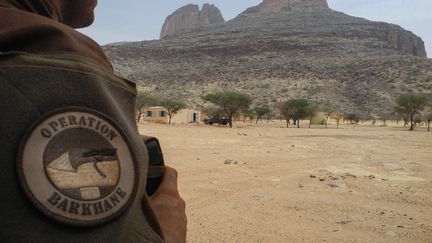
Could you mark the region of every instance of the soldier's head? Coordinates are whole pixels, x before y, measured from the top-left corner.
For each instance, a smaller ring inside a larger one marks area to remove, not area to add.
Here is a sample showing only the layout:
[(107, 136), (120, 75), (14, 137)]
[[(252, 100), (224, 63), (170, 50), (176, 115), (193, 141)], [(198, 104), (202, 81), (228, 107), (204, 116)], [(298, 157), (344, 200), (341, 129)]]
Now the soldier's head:
[(59, 9), (61, 16), (61, 21), (65, 24), (74, 28), (81, 28), (86, 27), (92, 24), (94, 20), (94, 10), (97, 4), (97, 0), (51, 0), (55, 6)]
[(73, 28), (81, 28), (86, 27), (92, 24), (94, 20), (94, 10), (97, 4), (97, 0), (0, 0), (0, 5), (4, 5), (16, 7), (23, 10), (34, 13), (56, 20), (65, 24)]

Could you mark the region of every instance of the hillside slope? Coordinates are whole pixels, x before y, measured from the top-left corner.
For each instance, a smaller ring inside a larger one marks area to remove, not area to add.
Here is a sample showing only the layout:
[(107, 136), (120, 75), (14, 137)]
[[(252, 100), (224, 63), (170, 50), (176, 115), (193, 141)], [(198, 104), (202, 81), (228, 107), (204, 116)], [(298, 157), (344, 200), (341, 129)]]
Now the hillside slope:
[(412, 33), (395, 25), (354, 17), (329, 9), (326, 0), (310, 0), (306, 1), (292, 0), (265, 0), (262, 4), (248, 9), (233, 20), (210, 27), (199, 27), (171, 35), (157, 41), (145, 41), (104, 47), (118, 73), (161, 94), (186, 100), (191, 105), (195, 106), (202, 103), (200, 98), (203, 93), (223, 89), (238, 89), (249, 93), (260, 103), (274, 104), (289, 98), (306, 98), (318, 102), (330, 103), (343, 111), (354, 111), (370, 115), (377, 115), (392, 110), (394, 97), (405, 92), (417, 92), (425, 94), (432, 98), (432, 61), (427, 59), (423, 41)]

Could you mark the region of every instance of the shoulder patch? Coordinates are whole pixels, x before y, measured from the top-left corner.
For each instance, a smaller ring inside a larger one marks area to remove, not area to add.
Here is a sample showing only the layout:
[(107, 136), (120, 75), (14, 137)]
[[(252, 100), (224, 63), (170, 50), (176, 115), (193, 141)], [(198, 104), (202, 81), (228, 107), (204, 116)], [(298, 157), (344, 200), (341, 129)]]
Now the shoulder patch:
[(131, 150), (127, 138), (118, 125), (108, 117), (98, 112), (85, 108), (73, 107), (55, 111), (46, 115), (32, 126), (23, 140), (18, 155), (17, 168), (20, 181), (25, 193), (36, 207), (49, 217), (58, 221), (68, 224), (82, 226), (89, 226), (101, 224), (109, 221), (122, 214), (130, 205), (136, 193), (137, 187), (138, 173), (135, 156)]

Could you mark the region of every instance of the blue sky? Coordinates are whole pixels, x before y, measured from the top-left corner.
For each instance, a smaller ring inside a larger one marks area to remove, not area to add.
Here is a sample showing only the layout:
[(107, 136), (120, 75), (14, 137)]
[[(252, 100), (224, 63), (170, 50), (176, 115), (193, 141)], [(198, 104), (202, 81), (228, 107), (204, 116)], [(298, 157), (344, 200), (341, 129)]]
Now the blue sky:
[[(125, 41), (136, 41), (158, 39), (161, 27), (166, 17), (178, 8), (187, 4), (192, 3), (201, 5), (206, 2), (214, 4), (220, 8), (225, 19), (228, 20), (233, 18), (247, 8), (259, 4), (261, 0), (187, 0), (158, 0), (154, 1), (140, 0), (100, 0), (96, 12), (96, 21), (91, 27), (80, 30), (94, 39), (101, 44)], [(336, 10), (341, 11), (354, 16), (363, 17), (371, 20), (388, 22), (397, 24), (413, 32), (421, 37), (425, 41), (428, 57), (432, 57), (432, 0), (328, 0), (330, 7)]]

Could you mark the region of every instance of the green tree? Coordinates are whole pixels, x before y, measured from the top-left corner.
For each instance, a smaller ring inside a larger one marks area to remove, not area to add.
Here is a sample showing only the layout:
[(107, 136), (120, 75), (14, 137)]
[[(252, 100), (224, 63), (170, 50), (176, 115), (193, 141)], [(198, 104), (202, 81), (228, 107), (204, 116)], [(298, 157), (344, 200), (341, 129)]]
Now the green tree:
[(171, 121), (174, 116), (182, 109), (186, 108), (186, 104), (184, 102), (176, 100), (168, 99), (164, 99), (166, 100), (162, 100), (160, 103), (161, 106), (167, 109), (167, 114), (169, 117), (169, 124), (171, 124)]
[(420, 113), (427, 105), (427, 100), (425, 96), (417, 94), (405, 94), (398, 97), (397, 96), (396, 103), (396, 107), (394, 108), (397, 113), (403, 117), (404, 121), (406, 121), (405, 119), (409, 120), (410, 124), (410, 131), (413, 131), (415, 126), (414, 117)]
[(154, 106), (158, 104), (158, 99), (151, 95), (150, 92), (146, 91), (138, 91), (136, 98), (136, 109), (138, 114), (137, 115), (137, 122), (139, 123), (141, 118), (143, 114), (149, 107)]
[(280, 114), (284, 117), (284, 118), (286, 122), (286, 127), (289, 128), (290, 121), (293, 117), (295, 110), (293, 106), (287, 101), (282, 103), (278, 106)]
[(299, 129), (300, 127), (300, 119), (302, 119), (307, 118), (310, 112), (310, 104), (307, 100), (303, 99), (292, 99), (282, 103), (279, 107), (279, 109), (281, 114), (285, 119), (287, 123), (287, 127), (289, 127), (289, 121), (292, 119)]
[(348, 121), (352, 124), (355, 124), (359, 122), (360, 120), (360, 116), (356, 113), (349, 113), (345, 115), (344, 118), (344, 119)]
[(210, 93), (203, 97), (204, 100), (212, 103), (220, 107), (220, 109), (224, 111), (225, 115), (229, 118), (229, 124), (232, 129), (232, 124), (233, 116), (242, 110), (246, 110), (251, 106), (252, 101), (251, 97), (247, 94), (237, 91), (217, 91), (219, 92)]
[(256, 118), (256, 122), (257, 124), (260, 119), (262, 123), (262, 119), (266, 117), (268, 114), (272, 113), (272, 110), (266, 105), (262, 105), (264, 106), (258, 106), (253, 109), (257, 117)]
[(241, 113), (243, 116), (243, 122), (246, 122), (246, 120), (248, 117), (251, 123), (255, 117), (256, 114), (254, 110), (252, 109), (245, 109), (247, 110), (242, 109)]
[(206, 106), (202, 108), (202, 112), (208, 116), (209, 118), (217, 116), (219, 117), (224, 116), (224, 111), (222, 110), (218, 107), (211, 105), (210, 106)]
[(319, 107), (318, 106), (313, 104), (309, 104), (309, 105), (306, 109), (306, 115), (305, 115), (308, 119), (309, 117), (309, 128), (311, 128), (311, 124), (313, 119), (316, 115), (319, 109)]
[(396, 114), (398, 114), (402, 119), (404, 123), (404, 127), (406, 127), (408, 124), (410, 119), (410, 115), (408, 111), (407, 112), (406, 108), (397, 106), (394, 109)]
[(273, 111), (271, 111), (271, 112), (265, 115), (264, 118), (267, 122), (268, 125), (269, 121), (273, 119), (275, 115)]
[(294, 99), (290, 101), (289, 102), (294, 106), (295, 110), (293, 118), (297, 123), (297, 127), (300, 128), (300, 120), (308, 117), (310, 113), (310, 104), (307, 100), (303, 99)]
[(423, 121), (421, 117), (419, 116), (415, 116), (414, 119), (414, 127), (418, 127), (422, 126)]

